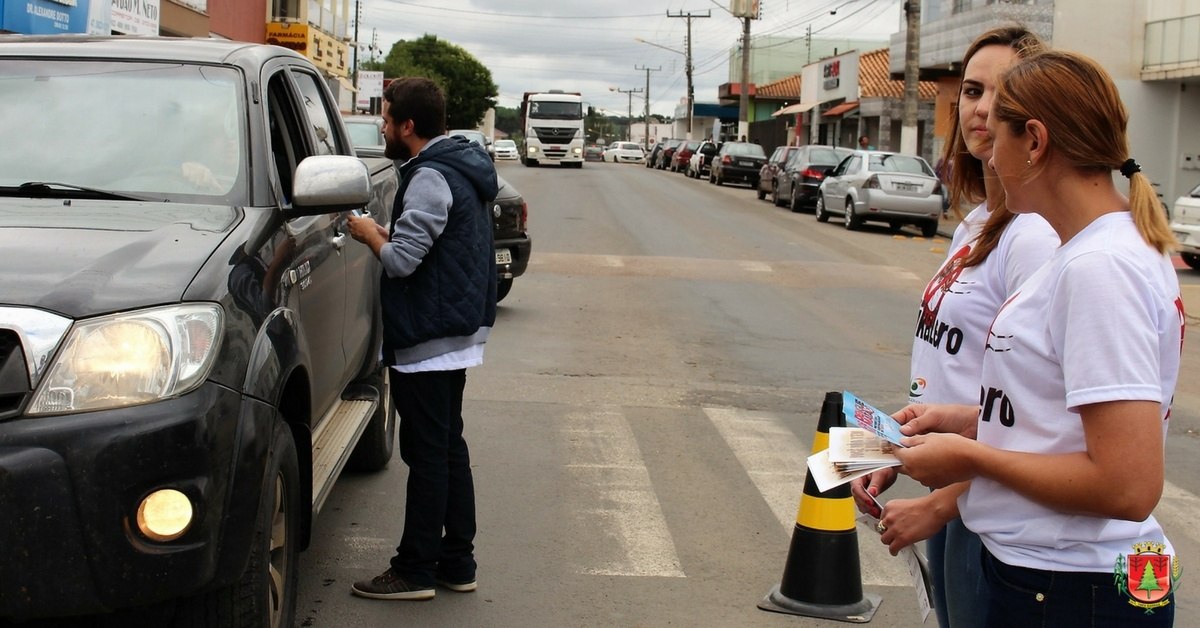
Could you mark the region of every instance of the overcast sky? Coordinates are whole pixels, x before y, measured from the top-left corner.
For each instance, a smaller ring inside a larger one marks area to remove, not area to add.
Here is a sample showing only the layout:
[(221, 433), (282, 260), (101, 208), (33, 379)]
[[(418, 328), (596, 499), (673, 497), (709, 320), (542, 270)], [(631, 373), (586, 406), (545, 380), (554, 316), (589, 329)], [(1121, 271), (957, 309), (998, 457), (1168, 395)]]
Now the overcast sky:
[[(685, 46), (687, 19), (666, 17), (678, 13), (712, 16), (692, 20), (694, 93), (697, 102), (716, 102), (718, 86), (729, 81), (729, 52), (741, 38), (742, 22), (728, 13), (729, 0), (421, 0), (361, 0), (363, 14), (358, 39), (369, 45), (374, 29), (381, 56), (397, 41), (415, 39), (427, 33), (464, 48), (488, 68), (499, 90), (499, 105), (517, 107), (524, 91), (558, 89), (582, 93), (589, 104), (618, 116), (627, 113), (630, 95), (612, 90), (645, 89), (646, 73), (635, 68), (662, 68), (650, 73), (650, 113), (672, 116), (677, 102), (686, 97)], [(815, 35), (883, 39), (903, 26), (901, 0), (762, 0), (763, 19), (751, 21), (751, 36), (804, 37), (809, 24)], [(632, 95), (634, 117), (643, 112), (642, 92)]]

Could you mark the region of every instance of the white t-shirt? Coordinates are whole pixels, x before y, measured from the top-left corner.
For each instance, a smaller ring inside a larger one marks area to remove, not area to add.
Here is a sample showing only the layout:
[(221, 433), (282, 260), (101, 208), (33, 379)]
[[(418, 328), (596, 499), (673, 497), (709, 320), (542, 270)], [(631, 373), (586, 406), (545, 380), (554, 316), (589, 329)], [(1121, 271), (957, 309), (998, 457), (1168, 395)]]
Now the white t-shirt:
[(969, 254), (989, 215), (986, 204), (981, 204), (967, 215), (955, 232), (945, 262), (929, 283), (923, 295), (915, 330), (910, 366), (910, 403), (977, 404), (986, 332), (1002, 303), (1017, 287), (1049, 259), (1059, 244), (1058, 236), (1044, 219), (1035, 214), (1018, 215), (1007, 225), (995, 248), (981, 264), (965, 269), (956, 263)]
[[(979, 441), (1000, 449), (1039, 453), (1064, 453), (1086, 451), (1085, 437), (1078, 409), (1081, 405), (1120, 400), (1150, 400), (1160, 402), (1164, 439), (1168, 410), (1178, 376), (1184, 312), (1176, 273), (1169, 258), (1145, 244), (1126, 211), (1102, 215), (1063, 246), (1002, 306), (990, 330), (983, 363)], [(980, 535), (988, 550), (1006, 564), (1047, 570), (1101, 572), (1112, 571), (1117, 557), (1131, 552), (1135, 542), (1152, 541), (1170, 545), (1154, 517), (1137, 522), (1063, 513), (1041, 505), (991, 480), (977, 476), (959, 503), (964, 524)], [(1131, 460), (1128, 472), (1137, 473), (1137, 460)]]

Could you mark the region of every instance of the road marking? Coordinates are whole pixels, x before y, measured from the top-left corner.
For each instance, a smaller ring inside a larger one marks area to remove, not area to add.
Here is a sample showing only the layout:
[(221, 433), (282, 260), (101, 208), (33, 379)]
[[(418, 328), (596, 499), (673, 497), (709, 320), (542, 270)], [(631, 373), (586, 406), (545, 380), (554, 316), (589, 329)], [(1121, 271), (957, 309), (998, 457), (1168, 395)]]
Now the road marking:
[[(789, 538), (795, 528), (798, 505), (803, 491), (806, 474), (806, 461), (811, 449), (789, 430), (781, 417), (768, 413), (722, 408), (702, 408), (747, 472), (750, 478), (773, 512)], [(871, 535), (859, 535), (860, 568), (864, 585), (911, 586), (911, 580), (903, 563), (889, 554), (885, 546)]]
[(603, 257), (603, 266), (611, 268), (621, 268), (625, 266), (624, 260), (618, 256), (607, 255)]
[(585, 548), (588, 557), (597, 556), (599, 564), (577, 566), (580, 573), (596, 575), (684, 577), (674, 542), (634, 435), (624, 415), (616, 409), (602, 409), (568, 413), (560, 429), (570, 449), (568, 467), (579, 490), (572, 493), (570, 511), (584, 518), (576, 524), (590, 532)]
[(772, 268), (770, 264), (764, 262), (754, 261), (741, 261), (740, 264), (743, 270), (750, 272), (771, 272)]

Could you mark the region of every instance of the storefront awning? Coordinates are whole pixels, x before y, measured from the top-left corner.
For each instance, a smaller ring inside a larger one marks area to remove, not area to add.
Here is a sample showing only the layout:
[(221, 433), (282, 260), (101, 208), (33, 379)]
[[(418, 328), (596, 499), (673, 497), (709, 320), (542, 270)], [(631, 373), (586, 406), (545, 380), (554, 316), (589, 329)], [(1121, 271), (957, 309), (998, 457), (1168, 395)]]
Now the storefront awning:
[(831, 108), (823, 114), (826, 117), (831, 117), (843, 115), (859, 107), (859, 102), (857, 101), (848, 102), (842, 103)]
[(351, 92), (356, 92), (358, 91), (350, 80), (344, 77), (336, 77), (338, 82), (342, 88), (347, 90)]
[(809, 111), (818, 105), (820, 102), (815, 102), (802, 103), (798, 103), (781, 108), (772, 114), (773, 117), (777, 117), (783, 115), (788, 115), (797, 114)]

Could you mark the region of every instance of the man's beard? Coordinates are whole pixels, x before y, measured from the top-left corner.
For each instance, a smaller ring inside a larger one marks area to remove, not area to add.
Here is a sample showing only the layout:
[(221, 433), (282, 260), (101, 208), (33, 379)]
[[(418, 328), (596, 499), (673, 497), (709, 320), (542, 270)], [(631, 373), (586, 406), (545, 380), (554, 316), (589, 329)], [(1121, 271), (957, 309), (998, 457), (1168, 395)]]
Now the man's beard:
[(394, 142), (385, 137), (385, 157), (392, 160), (407, 161), (413, 156), (411, 151), (405, 143), (398, 141)]

